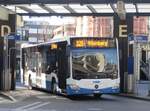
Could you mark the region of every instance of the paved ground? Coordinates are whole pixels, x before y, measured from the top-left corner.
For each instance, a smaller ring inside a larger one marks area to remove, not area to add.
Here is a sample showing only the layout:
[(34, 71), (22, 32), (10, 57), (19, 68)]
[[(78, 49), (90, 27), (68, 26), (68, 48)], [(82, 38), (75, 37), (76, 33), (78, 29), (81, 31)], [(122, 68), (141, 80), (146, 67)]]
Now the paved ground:
[(21, 91), (23, 92), (17, 94), (15, 92), (16, 98), (22, 98), (14, 102), (0, 102), (0, 111), (150, 111), (150, 103), (149, 101), (145, 101), (134, 99), (127, 98), (115, 96), (107, 95), (103, 95), (101, 99), (95, 99), (94, 97), (90, 96), (88, 96), (74, 97), (73, 100), (66, 97), (62, 96), (53, 95), (48, 93), (35, 90), (31, 91), (27, 90)]
[[(119, 96), (107, 95), (103, 95), (101, 99), (95, 99), (94, 97), (90, 96), (83, 96), (70, 98), (63, 96), (53, 95), (47, 92), (36, 90), (29, 90), (23, 86), (19, 85), (18, 84), (17, 90), (6, 93), (7, 94), (13, 96), (13, 98), (17, 101), (12, 101), (3, 97), (4, 96), (0, 96), (0, 111), (143, 111), (150, 111), (150, 101), (145, 101), (137, 99), (133, 99)], [(143, 82), (145, 83), (140, 83), (140, 87), (142, 87), (142, 91), (141, 89), (139, 90), (138, 88), (138, 95), (141, 95), (146, 97), (147, 92), (148, 91), (144, 89), (148, 89), (147, 83)]]

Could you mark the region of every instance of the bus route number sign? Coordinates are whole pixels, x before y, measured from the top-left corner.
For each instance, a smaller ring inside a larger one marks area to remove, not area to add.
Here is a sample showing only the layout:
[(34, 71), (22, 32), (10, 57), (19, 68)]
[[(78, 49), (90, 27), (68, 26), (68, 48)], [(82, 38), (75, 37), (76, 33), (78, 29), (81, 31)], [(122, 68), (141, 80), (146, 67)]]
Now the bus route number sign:
[(106, 48), (104, 47), (109, 47), (109, 43), (108, 40), (92, 39), (76, 39), (74, 40), (73, 41), (73, 47), (76, 48), (84, 48), (88, 47), (93, 48), (104, 48), (102, 47)]

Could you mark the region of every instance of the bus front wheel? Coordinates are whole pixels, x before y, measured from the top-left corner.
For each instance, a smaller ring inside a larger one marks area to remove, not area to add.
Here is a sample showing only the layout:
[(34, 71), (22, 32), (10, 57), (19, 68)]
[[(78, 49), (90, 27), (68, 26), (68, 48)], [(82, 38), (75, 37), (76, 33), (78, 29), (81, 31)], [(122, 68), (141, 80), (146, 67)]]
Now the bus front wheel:
[(101, 98), (102, 94), (94, 94), (94, 97), (97, 98)]

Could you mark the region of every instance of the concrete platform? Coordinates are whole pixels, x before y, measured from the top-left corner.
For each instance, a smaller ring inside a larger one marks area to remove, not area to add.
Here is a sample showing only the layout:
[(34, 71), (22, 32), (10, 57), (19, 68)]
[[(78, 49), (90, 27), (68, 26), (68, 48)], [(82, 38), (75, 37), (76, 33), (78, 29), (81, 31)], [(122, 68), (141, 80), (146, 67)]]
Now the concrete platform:
[(136, 93), (134, 94), (121, 93), (118, 95), (114, 95), (117, 96), (121, 96), (130, 98), (143, 100), (150, 101), (150, 97), (149, 93), (150, 87), (150, 81), (138, 81), (137, 84), (136, 89)]
[(128, 97), (127, 98), (137, 99), (141, 100), (150, 101), (150, 96), (144, 96), (146, 97), (142, 96), (138, 96), (134, 94), (129, 94), (121, 93), (117, 95), (114, 96)]
[(0, 92), (0, 96), (10, 100), (14, 102), (21, 101), (27, 98), (34, 96), (42, 95), (44, 92), (45, 94), (45, 92), (38, 90), (33, 90), (27, 89), (29, 88), (24, 86), (24, 85), (17, 83), (16, 90), (12, 91)]

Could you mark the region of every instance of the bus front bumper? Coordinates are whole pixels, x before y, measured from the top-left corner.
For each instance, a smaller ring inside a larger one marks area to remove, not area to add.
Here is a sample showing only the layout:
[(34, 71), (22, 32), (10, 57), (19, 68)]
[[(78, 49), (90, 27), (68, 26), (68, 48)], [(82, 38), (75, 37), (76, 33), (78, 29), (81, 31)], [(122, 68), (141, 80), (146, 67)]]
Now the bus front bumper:
[(86, 94), (84, 95), (93, 94), (115, 94), (120, 92), (120, 89), (119, 88), (115, 88), (111, 87), (99, 89), (93, 89), (79, 88), (74, 89), (69, 86), (67, 86), (67, 95), (75, 95)]

